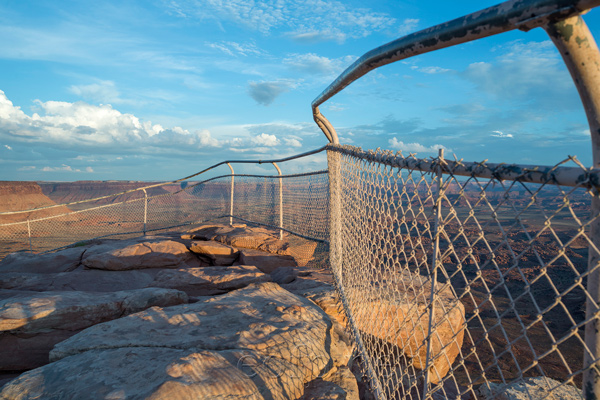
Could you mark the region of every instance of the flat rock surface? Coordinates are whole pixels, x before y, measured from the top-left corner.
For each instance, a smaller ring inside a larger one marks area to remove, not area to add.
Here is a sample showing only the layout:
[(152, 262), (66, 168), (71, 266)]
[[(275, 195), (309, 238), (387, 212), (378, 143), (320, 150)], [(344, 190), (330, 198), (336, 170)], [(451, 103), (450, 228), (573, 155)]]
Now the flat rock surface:
[(156, 241), (158, 242), (146, 241), (139, 243), (124, 245), (128, 243), (114, 243), (111, 245), (103, 245), (88, 252), (83, 255), (82, 264), (88, 268), (117, 271), (150, 268), (177, 268), (185, 265), (195, 267), (200, 265), (198, 260), (187, 248), (184, 244), (170, 240)]
[(187, 301), (187, 295), (177, 290), (156, 288), (146, 288), (137, 290), (106, 293), (82, 292), (30, 292), (8, 291), (13, 296), (0, 301), (0, 331), (36, 332), (47, 329), (75, 330), (124, 315), (140, 311), (156, 305), (165, 306), (180, 304)]
[(260, 283), (197, 303), (163, 308), (156, 307), (115, 320), (93, 326), (56, 345), (50, 356), (52, 363), (24, 374), (4, 387), (0, 398), (28, 399), (37, 398), (73, 398), (85, 393), (93, 398), (256, 398), (291, 399), (298, 398), (304, 393), (304, 385), (320, 375), (326, 375), (350, 359), (351, 349), (339, 344), (332, 323), (323, 311), (311, 302), (295, 295), (272, 283)]
[(281, 267), (297, 267), (297, 263), (293, 257), (288, 255), (279, 255), (267, 253), (259, 250), (245, 249), (240, 251), (238, 263), (244, 265), (254, 265), (263, 272), (269, 274)]
[(269, 276), (265, 274), (253, 266), (239, 265), (226, 267), (220, 266), (166, 270), (160, 271), (152, 282), (146, 286), (169, 288), (173, 288), (184, 291), (190, 296), (206, 296), (225, 293), (232, 290), (239, 289), (253, 283), (267, 282), (271, 280)]
[(0, 274), (11, 272), (44, 274), (49, 273), (55, 273), (71, 271), (77, 268), (80, 264), (82, 256), (90, 246), (68, 248), (56, 253), (40, 254), (36, 254), (21, 252), (8, 254), (5, 258), (0, 261)]
[(505, 385), (493, 383), (489, 383), (489, 388), (483, 385), (478, 390), (482, 399), (511, 400), (540, 400), (544, 399), (561, 400), (565, 400), (584, 399), (583, 392), (578, 388), (547, 377), (531, 377)]
[(11, 371), (30, 369), (48, 363), (50, 351), (54, 345), (72, 336), (81, 330), (93, 325), (146, 309), (153, 306), (169, 306), (187, 302), (187, 295), (183, 292), (171, 289), (150, 288), (146, 289), (106, 293), (90, 292), (33, 292), (9, 290), (0, 290), (0, 295), (5, 298), (0, 302), (0, 346), (2, 353), (0, 360), (0, 370)]
[(230, 265), (234, 263), (238, 257), (239, 251), (231, 246), (211, 240), (207, 241), (193, 241), (190, 245), (190, 251), (208, 260), (213, 265)]

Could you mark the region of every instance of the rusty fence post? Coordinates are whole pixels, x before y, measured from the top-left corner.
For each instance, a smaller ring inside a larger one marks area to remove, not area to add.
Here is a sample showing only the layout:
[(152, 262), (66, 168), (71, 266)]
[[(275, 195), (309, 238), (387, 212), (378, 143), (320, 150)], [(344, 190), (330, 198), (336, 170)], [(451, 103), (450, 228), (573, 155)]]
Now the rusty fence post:
[(234, 195), (234, 170), (230, 163), (227, 163), (227, 164), (231, 171), (231, 176), (230, 197), (230, 203), (229, 222), (229, 226), (233, 225), (233, 215)]
[[(281, 169), (279, 167), (276, 163), (277, 162), (272, 162), (272, 163), (277, 170), (278, 171), (279, 179), (278, 177), (279, 183), (279, 227), (283, 229), (283, 183), (281, 175), (282, 175)], [(279, 234), (279, 239), (282, 240), (283, 238), (283, 231), (284, 230), (280, 229)]]
[[(592, 146), (593, 164), (594, 168), (600, 168), (600, 54), (594, 39), (582, 17), (578, 15), (555, 23), (548, 24), (545, 29), (559, 51), (572, 77), (583, 104), (590, 128)], [(600, 373), (599, 369), (600, 349), (600, 325), (599, 321), (600, 303), (600, 255), (597, 251), (600, 247), (600, 201), (597, 191), (592, 198), (592, 221), (589, 234), (592, 242), (589, 247), (588, 264), (586, 313), (583, 386), (584, 398), (589, 399), (600, 399)]]

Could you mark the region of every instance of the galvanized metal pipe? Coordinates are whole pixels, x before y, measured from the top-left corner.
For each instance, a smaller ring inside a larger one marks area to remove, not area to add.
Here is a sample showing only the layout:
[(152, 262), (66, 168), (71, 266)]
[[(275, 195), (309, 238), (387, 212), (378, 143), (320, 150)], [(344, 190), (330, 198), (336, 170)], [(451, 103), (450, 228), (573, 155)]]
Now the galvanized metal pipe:
[(28, 235), (29, 241), (30, 253), (33, 253), (32, 248), (32, 239), (31, 234), (30, 221), (28, 218), (27, 220)]
[(439, 258), (439, 230), (442, 210), (443, 184), (442, 165), (444, 157), (444, 149), (439, 149), (437, 173), (437, 195), (434, 207), (434, 232), (433, 250), (431, 264), (432, 268), (431, 275), (431, 286), (429, 312), (428, 331), (426, 339), (427, 343), (426, 354), (426, 359), (424, 376), (423, 399), (427, 399), (427, 395), (429, 388), (430, 377), (429, 376), (429, 371), (432, 347), (431, 339), (434, 321), (435, 303), (435, 299), (437, 287), (437, 278)]
[(142, 189), (144, 193), (144, 214), (143, 229), (143, 233), (144, 237), (146, 235), (147, 223), (147, 213), (148, 199), (146, 189)]
[[(548, 24), (545, 29), (561, 54), (577, 88), (585, 110), (591, 134), (593, 162), (595, 168), (600, 168), (600, 53), (593, 37), (583, 19), (579, 16), (574, 16), (559, 22)], [(586, 314), (583, 386), (584, 395), (585, 399), (600, 399), (600, 366), (597, 361), (600, 357), (600, 288), (600, 255), (597, 250), (600, 246), (600, 199), (597, 187), (592, 200), (592, 215), (593, 221), (590, 226), (590, 236), (592, 243), (589, 247), (588, 256), (588, 264)]]
[(331, 143), (339, 143), (338, 137), (334, 129), (329, 122), (320, 112), (318, 107), (347, 86), (370, 71), (382, 66), (417, 55), (475, 40), (516, 29), (527, 30), (565, 19), (600, 5), (600, 0), (511, 0), (445, 23), (411, 34), (388, 43), (366, 53), (350, 66), (315, 99), (311, 104), (314, 120)]
[(279, 228), (280, 226), (279, 235), (279, 239), (282, 240), (283, 238), (283, 230), (280, 228), (283, 228), (283, 188), (282, 173), (278, 165), (274, 162), (272, 162), (272, 163), (277, 170), (278, 171), (279, 179)]
[(234, 194), (234, 170), (230, 163), (228, 161), (227, 164), (231, 171), (231, 179), (230, 200), (230, 219), (229, 226), (233, 225), (233, 214)]

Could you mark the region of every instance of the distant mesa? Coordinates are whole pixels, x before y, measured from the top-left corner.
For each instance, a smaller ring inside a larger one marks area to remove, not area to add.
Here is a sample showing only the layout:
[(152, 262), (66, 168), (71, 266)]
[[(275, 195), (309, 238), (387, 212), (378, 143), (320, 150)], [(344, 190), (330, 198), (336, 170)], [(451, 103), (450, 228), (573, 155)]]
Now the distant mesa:
[[(5, 181), (0, 181), (0, 212), (15, 211), (19, 211), (56, 205), (57, 203), (44, 194), (40, 185), (35, 182)], [(58, 215), (70, 212), (70, 209), (64, 206), (61, 206), (33, 212), (7, 215), (0, 215), (0, 223), (11, 223), (24, 221), (34, 218), (42, 218), (54, 215)]]

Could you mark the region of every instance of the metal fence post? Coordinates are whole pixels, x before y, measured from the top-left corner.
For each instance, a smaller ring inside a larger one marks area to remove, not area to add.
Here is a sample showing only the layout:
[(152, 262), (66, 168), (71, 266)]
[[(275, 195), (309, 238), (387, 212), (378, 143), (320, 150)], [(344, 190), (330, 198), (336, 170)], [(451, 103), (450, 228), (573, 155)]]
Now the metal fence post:
[(229, 212), (230, 217), (229, 226), (233, 225), (233, 214), (234, 194), (234, 170), (230, 163), (227, 163), (227, 164), (231, 171), (231, 180), (230, 201), (230, 214)]
[[(281, 176), (282, 174), (280, 169), (278, 165), (274, 162), (272, 164), (274, 165), (277, 170), (280, 177), (278, 178), (279, 180), (279, 228), (283, 228), (283, 192), (282, 190), (283, 186), (283, 182)], [(284, 230), (280, 229), (279, 235), (279, 239), (282, 240), (283, 238), (283, 231)]]
[(437, 172), (437, 194), (433, 210), (435, 219), (434, 224), (434, 237), (432, 259), (431, 264), (432, 268), (431, 277), (431, 286), (429, 310), (428, 332), (426, 338), (427, 347), (426, 352), (426, 359), (424, 375), (423, 392), (423, 399), (427, 399), (427, 394), (429, 387), (429, 372), (431, 356), (431, 338), (434, 320), (434, 315), (435, 299), (437, 287), (437, 283), (439, 243), (439, 224), (441, 217), (442, 183), (442, 165), (444, 158), (444, 148), (439, 149)]
[(147, 232), (147, 216), (148, 200), (147, 193), (145, 189), (142, 189), (144, 193), (144, 214), (143, 231), (143, 235), (145, 236)]
[[(586, 113), (590, 129), (592, 145), (593, 165), (596, 169), (600, 167), (600, 53), (593, 37), (583, 19), (579, 16), (574, 16), (559, 22), (550, 24), (544, 28), (561, 54), (577, 88)], [(595, 218), (590, 227), (590, 237), (592, 242), (589, 246), (587, 288), (585, 339), (583, 385), (584, 399), (600, 399), (600, 375), (599, 366), (596, 360), (600, 359), (600, 323), (598, 313), (600, 309), (600, 255), (597, 250), (600, 246), (600, 200), (597, 191), (592, 198), (592, 213), (591, 218)]]
[(28, 233), (29, 243), (30, 253), (33, 253), (32, 248), (32, 238), (31, 234), (30, 221), (28, 217), (27, 222)]

